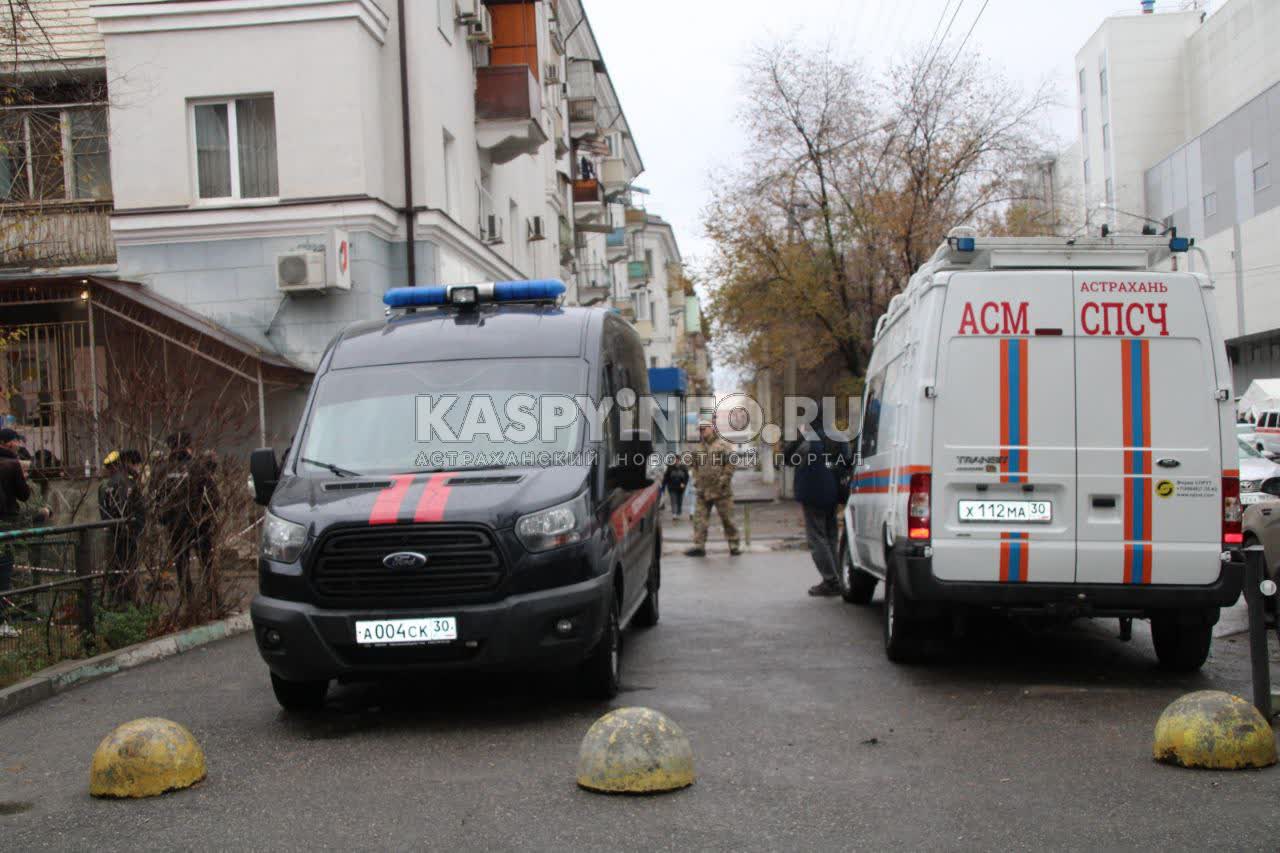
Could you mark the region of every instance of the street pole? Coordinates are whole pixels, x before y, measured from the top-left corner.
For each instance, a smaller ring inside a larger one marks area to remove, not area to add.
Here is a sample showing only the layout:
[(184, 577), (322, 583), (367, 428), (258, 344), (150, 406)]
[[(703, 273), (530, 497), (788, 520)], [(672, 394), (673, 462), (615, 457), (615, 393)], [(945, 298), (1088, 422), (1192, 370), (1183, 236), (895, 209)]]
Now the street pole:
[(1252, 673), (1253, 698), (1255, 707), (1269, 721), (1271, 716), (1270, 664), (1266, 626), (1266, 616), (1261, 585), (1265, 577), (1265, 553), (1261, 545), (1254, 545), (1244, 550), (1245, 568), (1244, 595), (1249, 613), (1249, 643)]
[[(789, 356), (786, 363), (784, 375), (784, 403), (783, 407), (784, 417), (784, 430), (782, 438), (784, 444), (795, 440), (798, 436), (798, 428), (794, 425), (788, 428), (788, 419), (786, 415), (796, 396), (797, 370), (797, 364), (795, 356)], [(794, 470), (791, 466), (784, 466), (783, 473), (782, 498), (789, 498), (793, 495)]]
[[(771, 392), (771, 371), (767, 368), (757, 373), (757, 401), (764, 415), (766, 425), (772, 418)], [(775, 471), (772, 448), (765, 445), (762, 440), (760, 448), (762, 482), (767, 485), (773, 485), (775, 481)]]

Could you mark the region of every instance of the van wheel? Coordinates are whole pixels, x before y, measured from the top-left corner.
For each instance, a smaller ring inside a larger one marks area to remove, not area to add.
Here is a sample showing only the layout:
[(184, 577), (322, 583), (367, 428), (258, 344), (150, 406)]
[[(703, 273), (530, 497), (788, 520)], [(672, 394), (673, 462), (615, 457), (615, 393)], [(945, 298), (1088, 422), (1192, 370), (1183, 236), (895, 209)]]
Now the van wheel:
[(307, 681), (292, 681), (284, 679), (273, 673), (270, 675), (273, 692), (278, 702), (283, 709), (290, 712), (302, 712), (318, 710), (323, 707), (325, 697), (328, 691), (329, 680)]
[(1161, 668), (1175, 672), (1194, 672), (1200, 669), (1207, 659), (1212, 639), (1212, 625), (1200, 624), (1180, 624), (1175, 614), (1154, 616), (1151, 620), (1152, 639)]
[(618, 694), (620, 687), (620, 667), (622, 640), (620, 625), (620, 606), (617, 594), (612, 596), (607, 623), (597, 644), (580, 668), (579, 681), (584, 694), (593, 699), (610, 700)]
[(906, 597), (894, 579), (894, 572), (891, 565), (886, 574), (884, 618), (884, 641), (886, 654), (889, 660), (895, 663), (913, 663), (923, 659), (925, 624), (915, 617), (913, 602)]
[(652, 628), (658, 624), (660, 617), (660, 605), (659, 594), (661, 579), (661, 542), (656, 548), (648, 579), (646, 585), (647, 592), (646, 597), (634, 617), (634, 622), (637, 627), (644, 628)]
[(839, 542), (837, 579), (842, 597), (846, 602), (859, 605), (866, 605), (870, 603), (878, 582), (875, 577), (853, 565), (852, 556), (847, 537), (842, 535)]

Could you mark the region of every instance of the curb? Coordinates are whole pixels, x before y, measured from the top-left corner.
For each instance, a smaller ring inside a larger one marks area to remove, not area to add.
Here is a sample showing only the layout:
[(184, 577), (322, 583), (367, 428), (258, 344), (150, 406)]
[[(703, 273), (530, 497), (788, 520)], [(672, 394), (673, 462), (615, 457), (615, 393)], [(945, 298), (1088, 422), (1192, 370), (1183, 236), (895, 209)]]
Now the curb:
[(174, 656), (216, 641), (248, 632), (252, 627), (248, 611), (243, 611), (229, 618), (123, 648), (87, 659), (66, 661), (47, 668), (27, 679), (0, 691), (0, 718), (83, 684), (154, 661)]

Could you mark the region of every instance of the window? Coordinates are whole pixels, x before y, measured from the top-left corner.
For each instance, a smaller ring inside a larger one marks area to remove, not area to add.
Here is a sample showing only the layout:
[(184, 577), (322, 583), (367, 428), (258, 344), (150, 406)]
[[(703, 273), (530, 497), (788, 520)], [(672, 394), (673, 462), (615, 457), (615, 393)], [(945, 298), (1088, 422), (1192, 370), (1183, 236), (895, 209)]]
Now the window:
[(1269, 171), (1269, 162), (1265, 162), (1253, 169), (1253, 187), (1256, 192), (1270, 187), (1271, 183)]
[(1114, 205), (1114, 188), (1112, 179), (1106, 178), (1104, 186), (1104, 191), (1105, 201), (1108, 206)]
[(1099, 74), (1100, 94), (1104, 97), (1106, 97), (1108, 93), (1108, 75), (1107, 70), (1105, 67), (1100, 70)]
[(111, 199), (111, 186), (106, 107), (0, 111), (0, 201), (18, 203), (34, 201)]
[(650, 356), (650, 367), (655, 368), (659, 367), (658, 360), (658, 356)]
[(1083, 97), (1086, 93), (1086, 74), (1085, 69), (1081, 68), (1078, 72), (1078, 82), (1079, 94)]
[(1217, 201), (1216, 192), (1207, 193), (1203, 198), (1203, 211), (1206, 218), (1216, 215), (1217, 211)]
[(198, 198), (206, 199), (270, 198), (279, 195), (274, 100), (271, 95), (194, 104), (193, 113)]
[(869, 382), (867, 389), (859, 445), (859, 456), (864, 460), (876, 455), (878, 451), (878, 434), (882, 404), (885, 375), (883, 371)]
[(446, 41), (452, 44), (455, 26), (454, 9), (455, 0), (436, 0), (437, 10), (437, 25), (439, 31)]
[(1109, 123), (1104, 123), (1102, 126), (1102, 135), (1103, 151), (1110, 151), (1110, 136)]
[(634, 302), (635, 316), (637, 321), (642, 321), (650, 316), (649, 302), (650, 302), (648, 291), (642, 289), (634, 292)]
[(1087, 134), (1088, 128), (1087, 113), (1087, 109), (1082, 108), (1080, 112), (1080, 117), (1081, 131), (1082, 135)]
[(1083, 175), (1086, 185), (1090, 180), (1091, 175), (1090, 164), (1090, 160), (1086, 157), (1083, 162)]

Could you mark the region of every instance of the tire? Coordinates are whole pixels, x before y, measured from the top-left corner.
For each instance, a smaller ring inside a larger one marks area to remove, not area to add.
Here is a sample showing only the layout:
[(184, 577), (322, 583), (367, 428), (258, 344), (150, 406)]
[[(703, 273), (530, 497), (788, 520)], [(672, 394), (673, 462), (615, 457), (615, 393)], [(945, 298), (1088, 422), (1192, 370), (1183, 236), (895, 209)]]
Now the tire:
[(622, 644), (620, 624), (620, 608), (618, 596), (614, 595), (611, 599), (608, 620), (598, 643), (581, 666), (579, 680), (583, 693), (589, 698), (601, 700), (611, 700), (619, 693)]
[(878, 583), (878, 579), (853, 565), (851, 551), (846, 535), (841, 535), (837, 556), (838, 562), (837, 579), (842, 598), (849, 603), (859, 605), (866, 605), (870, 603)]
[(915, 617), (913, 604), (900, 589), (894, 578), (891, 563), (886, 575), (884, 618), (884, 642), (886, 655), (890, 661), (900, 664), (916, 663), (923, 659), (925, 647), (925, 624)]
[(274, 694), (281, 707), (288, 712), (306, 712), (322, 709), (329, 686), (329, 680), (307, 681), (289, 681), (272, 673), (270, 677)]
[(646, 629), (655, 627), (660, 619), (660, 599), (659, 595), (661, 582), (661, 543), (655, 549), (654, 561), (651, 567), (648, 579), (646, 584), (647, 594), (645, 599), (633, 618), (634, 623), (637, 627)]
[(1212, 625), (1202, 624), (1179, 624), (1176, 615), (1154, 616), (1151, 621), (1152, 638), (1158, 660), (1163, 669), (1174, 672), (1188, 673), (1198, 671), (1207, 659), (1212, 639)]

